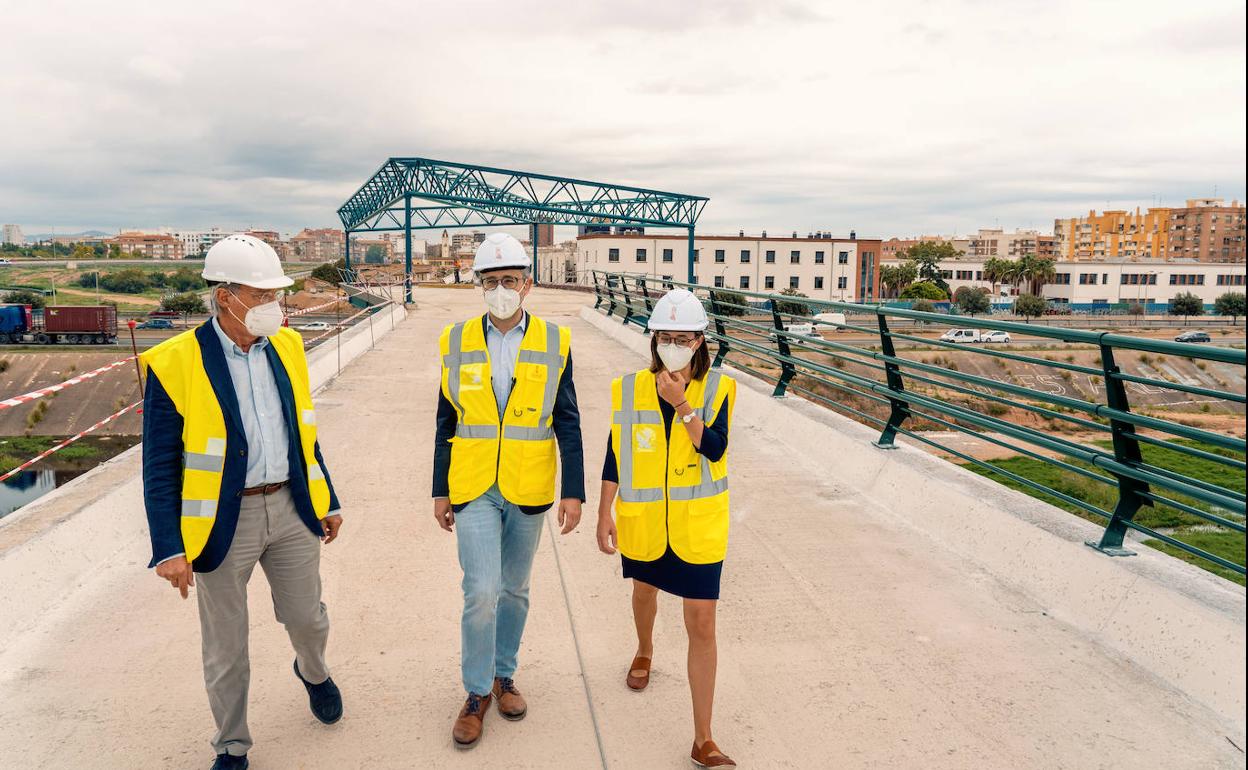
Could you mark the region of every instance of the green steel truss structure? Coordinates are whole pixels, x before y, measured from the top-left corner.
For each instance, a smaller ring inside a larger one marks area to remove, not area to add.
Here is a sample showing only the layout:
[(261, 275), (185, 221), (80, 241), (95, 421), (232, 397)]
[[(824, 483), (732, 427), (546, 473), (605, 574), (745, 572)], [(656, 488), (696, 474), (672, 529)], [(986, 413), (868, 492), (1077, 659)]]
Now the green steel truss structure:
[[(412, 157), (389, 158), (337, 211), (346, 233), (346, 263), (349, 271), (351, 233), (395, 231), (406, 233), (406, 299), (411, 300), (411, 231), (417, 230), (526, 225), (534, 228), (539, 224), (600, 226), (605, 225), (648, 226), (686, 229), (688, 234), (688, 279), (693, 280), (694, 234), (696, 222), (708, 200), (703, 197), (562, 177)], [(535, 262), (537, 238), (532, 238)]]

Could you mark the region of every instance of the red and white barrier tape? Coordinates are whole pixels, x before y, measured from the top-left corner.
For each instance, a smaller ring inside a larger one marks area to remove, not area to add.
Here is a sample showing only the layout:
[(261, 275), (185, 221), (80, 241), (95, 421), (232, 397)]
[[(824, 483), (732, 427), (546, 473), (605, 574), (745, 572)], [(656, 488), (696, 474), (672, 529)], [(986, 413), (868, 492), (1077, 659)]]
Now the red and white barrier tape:
[(4, 481), (90, 433), (117, 419), (123, 415), (141, 405), (143, 401), (138, 401), (109, 416), (90, 427), (46, 450), (37, 456), (14, 468), (0, 476), (0, 482)]
[(59, 384), (52, 385), (11, 398), (0, 401), (0, 410), (20, 405), (54, 393), (97, 376), (134, 360), (134, 355), (88, 372), (73, 377)]
[(341, 298), (311, 307), (293, 311), (287, 314), (287, 318), (295, 317), (306, 314), (332, 306), (343, 302), (347, 302), (348, 298)]

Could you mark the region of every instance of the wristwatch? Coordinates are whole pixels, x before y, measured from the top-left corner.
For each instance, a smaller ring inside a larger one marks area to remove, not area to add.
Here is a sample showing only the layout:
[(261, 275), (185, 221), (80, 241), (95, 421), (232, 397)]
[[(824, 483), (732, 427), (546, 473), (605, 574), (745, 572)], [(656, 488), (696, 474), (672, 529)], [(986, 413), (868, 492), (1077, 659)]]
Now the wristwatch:
[(681, 416), (680, 417), (682, 423), (686, 424), (690, 423), (696, 414), (696, 412), (691, 410), (688, 414)]

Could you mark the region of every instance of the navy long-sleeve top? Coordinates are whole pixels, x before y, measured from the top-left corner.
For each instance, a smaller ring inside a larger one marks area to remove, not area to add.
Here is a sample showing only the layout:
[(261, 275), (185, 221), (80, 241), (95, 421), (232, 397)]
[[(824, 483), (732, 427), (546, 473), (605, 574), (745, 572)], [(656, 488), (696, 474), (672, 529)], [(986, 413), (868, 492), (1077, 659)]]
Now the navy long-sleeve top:
[[(711, 462), (718, 462), (726, 451), (728, 440), (728, 409), (721, 409), (712, 424), (704, 426), (701, 442), (695, 450)], [(608, 435), (606, 454), (601, 480), (619, 484), (618, 464)], [(660, 398), (659, 403), (664, 422), (666, 436), (670, 439), (675, 413), (675, 408)]]
[[(579, 409), (573, 381), (573, 363), (570, 351), (567, 363), (560, 378), (552, 414), (552, 427), (559, 449), (561, 465), (561, 499), (574, 498), (585, 502), (584, 461)], [(435, 435), (432, 493), (432, 497), (449, 497), (449, 476), (451, 461), (451, 439), (455, 434), (459, 414), (439, 388)], [(525, 514), (539, 514), (550, 508), (553, 501), (544, 505), (519, 506)], [(464, 507), (465, 503), (453, 506), (456, 513)]]

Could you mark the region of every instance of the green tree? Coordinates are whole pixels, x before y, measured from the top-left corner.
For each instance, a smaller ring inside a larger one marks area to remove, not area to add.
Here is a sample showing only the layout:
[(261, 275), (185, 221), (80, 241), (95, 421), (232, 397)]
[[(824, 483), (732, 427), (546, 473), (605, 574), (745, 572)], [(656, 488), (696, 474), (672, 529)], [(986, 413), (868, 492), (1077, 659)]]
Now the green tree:
[(386, 251), (382, 246), (374, 244), (367, 247), (364, 258), (365, 264), (381, 264), (385, 262)]
[(1217, 297), (1214, 303), (1214, 314), (1221, 316), (1232, 316), (1232, 326), (1235, 325), (1237, 317), (1245, 315), (1245, 294), (1241, 292), (1227, 292)]
[(321, 281), (337, 285), (341, 280), (339, 270), (346, 270), (345, 258), (333, 263), (326, 263), (319, 265), (311, 271), (311, 277), (315, 278)]
[(177, 312), (185, 316), (191, 314), (206, 313), (207, 309), (199, 294), (192, 292), (168, 295), (161, 299), (161, 308), (166, 311)]
[(1044, 314), (1047, 310), (1048, 304), (1042, 297), (1032, 294), (1022, 294), (1015, 299), (1014, 306), (1014, 311), (1016, 315), (1026, 318), (1029, 322), (1031, 318), (1035, 318)]
[(748, 302), (745, 296), (736, 292), (721, 290), (714, 290), (717, 306), (719, 314), (725, 316), (741, 316), (745, 315), (748, 308)]
[(1188, 316), (1198, 316), (1203, 315), (1204, 309), (1202, 300), (1194, 294), (1189, 292), (1184, 292), (1174, 296), (1169, 303), (1169, 315), (1182, 315), (1184, 318), (1184, 325), (1187, 325)]
[(883, 265), (880, 269), (880, 284), (886, 288), (887, 296), (894, 299), (904, 290), (918, 278), (918, 270), (915, 262), (905, 261), (898, 265)]
[(920, 281), (907, 287), (900, 295), (900, 299), (924, 299), (936, 301), (944, 301), (948, 299), (948, 292), (933, 282), (929, 281)]
[[(808, 304), (796, 301), (785, 301), (772, 298), (772, 302), (779, 313), (796, 316), (808, 316), (812, 314), (810, 306)], [(781, 296), (800, 298), (805, 298), (808, 296), (795, 289), (791, 288), (787, 288), (780, 292)]]
[(191, 268), (184, 267), (178, 269), (168, 277), (166, 284), (178, 292), (186, 292), (206, 289), (207, 283), (200, 274)]
[(913, 304), (912, 309), (919, 312), (936, 312), (935, 306), (931, 301), (924, 299), (920, 299)]
[(1021, 280), (1026, 281), (1029, 287), (1029, 292), (1038, 296), (1042, 294), (1042, 288), (1056, 276), (1056, 265), (1054, 259), (1039, 258), (1032, 254), (1027, 254), (1018, 260)]
[(1126, 311), (1129, 316), (1137, 317), (1145, 315), (1146, 309), (1145, 305), (1141, 302), (1135, 302), (1128, 305)]
[(47, 304), (46, 299), (42, 294), (28, 290), (17, 290), (6, 293), (0, 300), (1, 303), (10, 304), (30, 305), (33, 308), (43, 308)]
[(81, 274), (76, 282), (78, 286), (85, 288), (94, 289), (97, 287), (97, 283), (100, 277), (100, 273), (96, 271), (89, 271)]
[(151, 282), (146, 271), (136, 267), (126, 268), (103, 274), (100, 279), (100, 287), (110, 292), (136, 294), (142, 292), (151, 286)]
[(941, 275), (940, 264), (945, 261), (955, 260), (962, 254), (949, 242), (920, 242), (904, 250), (900, 255), (904, 259), (914, 263), (917, 270), (917, 276), (920, 280), (930, 282), (941, 288), (947, 298), (950, 293), (950, 288)]
[(84, 244), (76, 244), (71, 255), (71, 259), (84, 260), (94, 259), (96, 255), (95, 251), (91, 246)]
[(983, 288), (965, 286), (959, 288), (954, 295), (954, 301), (962, 312), (972, 316), (979, 313), (988, 313), (991, 309), (991, 300), (988, 290)]

